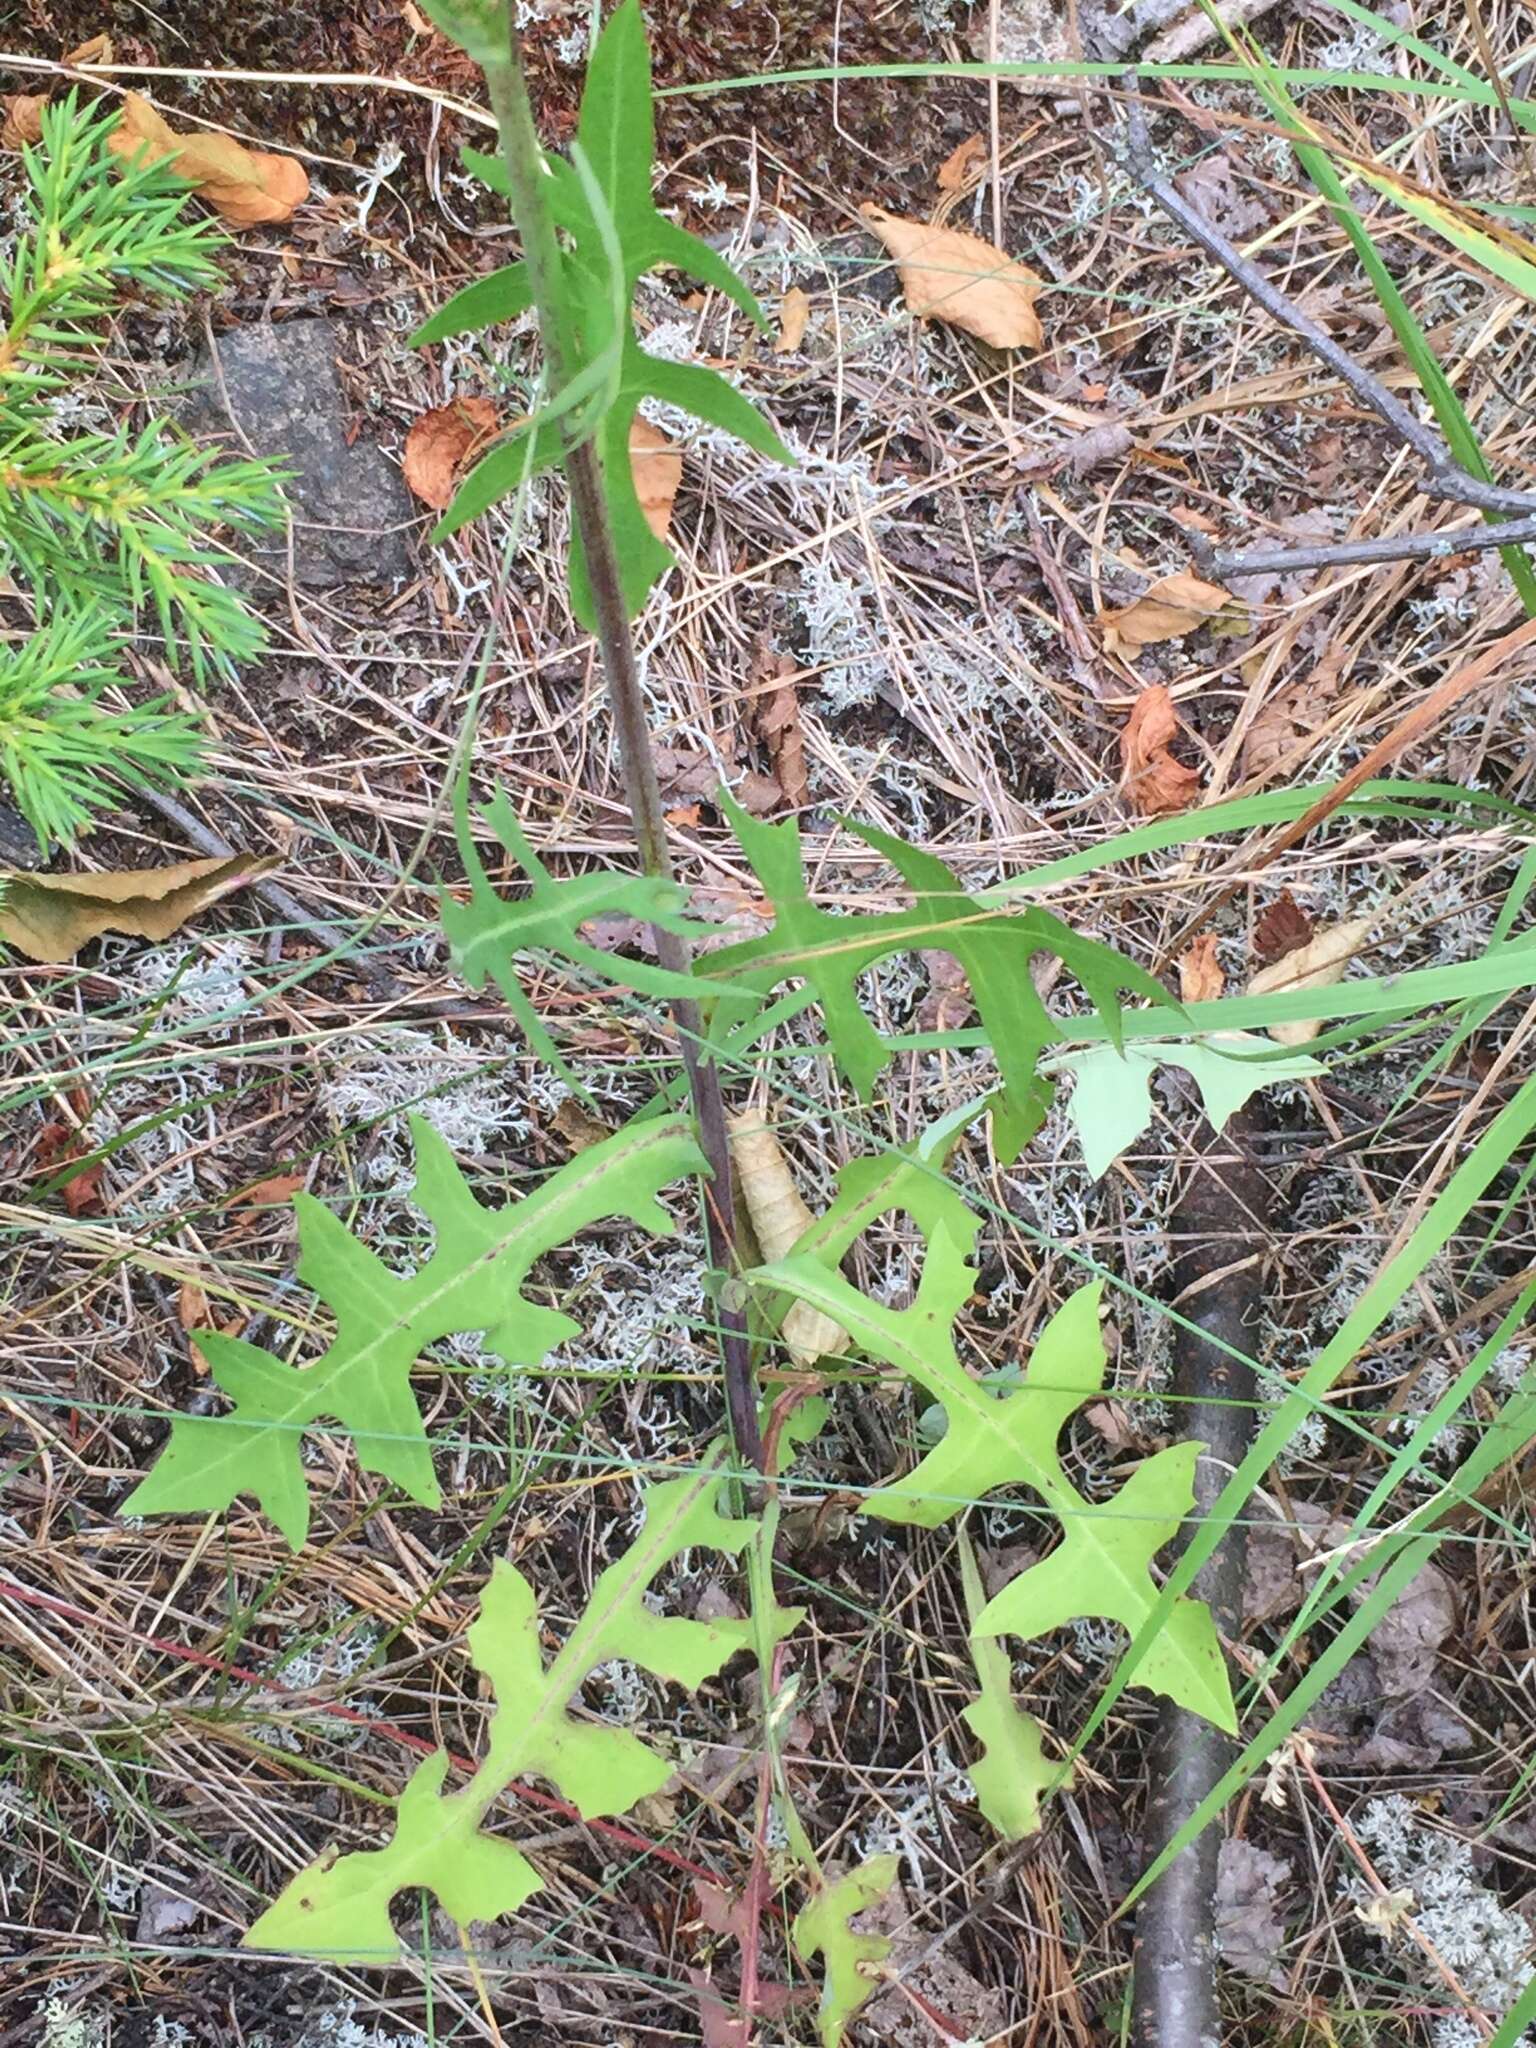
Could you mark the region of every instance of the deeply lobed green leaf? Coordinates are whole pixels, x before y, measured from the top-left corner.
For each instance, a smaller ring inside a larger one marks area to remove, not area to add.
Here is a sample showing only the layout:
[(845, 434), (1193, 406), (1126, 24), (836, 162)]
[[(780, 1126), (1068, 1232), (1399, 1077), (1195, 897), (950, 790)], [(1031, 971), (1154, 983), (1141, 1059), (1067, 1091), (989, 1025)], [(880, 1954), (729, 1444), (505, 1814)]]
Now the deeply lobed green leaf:
[(895, 1883), (899, 1866), (895, 1854), (879, 1854), (818, 1889), (810, 1902), (799, 1912), (793, 1924), (794, 1946), (806, 1961), (823, 1957), (824, 1979), (818, 2014), (820, 2040), (824, 2048), (840, 2048), (847, 2025), (880, 1987), (876, 1971), (889, 1955), (893, 1944), (887, 1935), (855, 1931), (851, 1923), (856, 1917), (885, 1898)]
[(516, 967), (519, 956), (547, 952), (578, 967), (602, 984), (618, 983), (664, 1002), (698, 997), (694, 980), (643, 960), (617, 959), (582, 937), (582, 925), (599, 916), (625, 916), (682, 936), (702, 935), (684, 916), (685, 894), (678, 884), (656, 877), (601, 870), (573, 878), (555, 879), (535, 852), (502, 790), (479, 813), (519, 868), (524, 892), (511, 900), (494, 889), (474, 837), (461, 784), (456, 805), (457, 841), (468, 885), (467, 896), (439, 891), (439, 915), (462, 975), (475, 991), (493, 981), (501, 990), (533, 1049), (559, 1071), (566, 1071), (557, 1046), (524, 992)]
[[(626, 1729), (575, 1718), (571, 1711), (582, 1683), (600, 1664), (623, 1657), (662, 1680), (694, 1689), (752, 1641), (751, 1619), (696, 1620), (652, 1611), (648, 1597), (658, 1573), (686, 1550), (705, 1549), (736, 1556), (753, 1536), (754, 1523), (725, 1517), (720, 1510), (722, 1457), (716, 1449), (697, 1473), (644, 1489), (642, 1527), (632, 1546), (599, 1576), (585, 1610), (547, 1669), (541, 1648), (536, 1596), (521, 1572), (499, 1561), (468, 1639), (475, 1666), (491, 1683), (497, 1700), (481, 1764), (461, 1791), (443, 1793), (450, 1759), (441, 1751), (418, 1766), (400, 1799), (394, 1833), (383, 1848), (320, 1857), (295, 1879), (249, 1931), (245, 1945), (349, 1962), (391, 1960), (398, 1951), (389, 1910), (398, 1893), (415, 1886), (429, 1889), (461, 1926), (515, 1911), (542, 1883), (534, 1867), (511, 1841), (482, 1832), (490, 1811), (509, 1785), (528, 1774), (546, 1778), (588, 1819), (621, 1813), (666, 1784), (674, 1763)], [(775, 1627), (781, 1635), (798, 1623), (799, 1610), (776, 1610)]]
[(362, 1466), (392, 1480), (416, 1501), (435, 1508), (440, 1498), (422, 1418), (410, 1385), (412, 1368), (427, 1345), (459, 1332), (479, 1332), (510, 1368), (531, 1366), (580, 1328), (571, 1316), (528, 1299), (522, 1291), (538, 1259), (597, 1220), (619, 1216), (662, 1234), (672, 1222), (655, 1200), (658, 1191), (705, 1164), (685, 1120), (672, 1117), (632, 1127), (570, 1160), (530, 1195), (495, 1211), (479, 1204), (441, 1138), (420, 1119), (411, 1123), (419, 1170), (413, 1196), (436, 1233), (434, 1254), (411, 1276), (396, 1275), (316, 1199), (298, 1196), (302, 1276), (334, 1313), (337, 1334), (322, 1356), (307, 1368), (292, 1367), (251, 1343), (204, 1331), (195, 1340), (233, 1408), (221, 1417), (177, 1417), (159, 1460), (125, 1504), (125, 1513), (218, 1512), (250, 1493), (297, 1550), (308, 1535), (309, 1491), (301, 1454), (306, 1429), (331, 1417), (352, 1437)]
[(800, 979), (813, 988), (837, 1065), (865, 1099), (890, 1055), (858, 1002), (859, 975), (894, 953), (928, 950), (948, 952), (963, 969), (1005, 1085), (993, 1119), (999, 1158), (1010, 1164), (1042, 1121), (1051, 1098), (1050, 1084), (1038, 1072), (1039, 1055), (1060, 1036), (1029, 972), (1035, 956), (1045, 951), (1059, 957), (1080, 983), (1118, 1042), (1122, 991), (1178, 1009), (1156, 978), (1100, 942), (1081, 937), (1049, 913), (1033, 905), (1019, 913), (979, 905), (942, 861), (869, 826), (849, 825), (858, 837), (885, 854), (914, 893), (913, 907), (896, 912), (835, 915), (810, 899), (797, 823), (765, 824), (726, 799), (727, 815), (776, 917), (770, 933), (717, 951), (707, 961), (710, 982), (770, 993), (786, 979)]
[(1207, 1121), (1219, 1133), (1233, 1114), (1264, 1087), (1308, 1078), (1324, 1071), (1319, 1062), (1305, 1054), (1277, 1055), (1273, 1042), (1248, 1033), (1229, 1032), (1181, 1041), (1143, 1041), (1122, 1045), (1093, 1047), (1062, 1056), (1056, 1064), (1075, 1078), (1067, 1110), (1081, 1144), (1088, 1172), (1096, 1178), (1147, 1130), (1152, 1121), (1151, 1080), (1158, 1067), (1174, 1065), (1187, 1072), (1198, 1088)]
[[(1159, 1596), (1151, 1565), (1191, 1507), (1198, 1443), (1174, 1444), (1143, 1461), (1110, 1502), (1092, 1502), (1071, 1483), (1056, 1444), (1067, 1419), (1102, 1386), (1107, 1362), (1099, 1322), (1102, 1288), (1098, 1282), (1074, 1293), (1041, 1332), (1017, 1390), (1000, 1392), (971, 1378), (955, 1355), (954, 1320), (973, 1290), (976, 1275), (952, 1235), (942, 1226), (931, 1234), (919, 1289), (911, 1308), (897, 1310), (873, 1302), (819, 1261), (799, 1254), (760, 1270), (759, 1279), (817, 1307), (842, 1326), (854, 1347), (900, 1370), (942, 1407), (945, 1435), (910, 1474), (868, 1496), (863, 1511), (884, 1519), (936, 1527), (1002, 1486), (1026, 1485), (1061, 1525), (1061, 1542), (1043, 1561), (1027, 1568), (989, 1601), (974, 1624), (976, 1636), (1016, 1635), (1028, 1641), (1082, 1617), (1114, 1621), (1134, 1633), (1145, 1623)], [(1228, 1730), (1235, 1725), (1229, 1682), (1212, 1619), (1204, 1604), (1186, 1597), (1177, 1604), (1138, 1668), (1138, 1681)]]

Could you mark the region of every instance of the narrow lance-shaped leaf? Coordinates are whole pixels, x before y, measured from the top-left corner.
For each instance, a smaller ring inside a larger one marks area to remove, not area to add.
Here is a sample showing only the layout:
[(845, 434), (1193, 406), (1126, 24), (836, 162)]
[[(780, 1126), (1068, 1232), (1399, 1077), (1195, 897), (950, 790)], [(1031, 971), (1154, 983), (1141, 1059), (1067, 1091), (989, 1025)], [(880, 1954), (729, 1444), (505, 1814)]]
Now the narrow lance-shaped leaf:
[[(450, 1760), (442, 1750), (419, 1765), (400, 1799), (395, 1830), (385, 1847), (341, 1855), (328, 1851), (297, 1876), (250, 1930), (245, 1945), (350, 1963), (393, 1960), (399, 1949), (390, 1919), (390, 1904), (406, 1888), (426, 1887), (461, 1926), (515, 1911), (541, 1885), (537, 1871), (513, 1842), (481, 1831), (492, 1807), (511, 1783), (531, 1774), (548, 1780), (588, 1819), (622, 1813), (666, 1784), (675, 1763), (626, 1729), (572, 1717), (580, 1686), (600, 1664), (624, 1657), (661, 1680), (695, 1688), (753, 1640), (750, 1618), (703, 1621), (654, 1612), (649, 1601), (657, 1575), (685, 1550), (706, 1549), (736, 1556), (751, 1538), (755, 1525), (720, 1513), (722, 1455), (711, 1449), (700, 1472), (644, 1489), (642, 1527), (633, 1544), (599, 1576), (585, 1609), (548, 1667), (543, 1660), (536, 1594), (524, 1575), (498, 1560), (468, 1640), (475, 1666), (491, 1683), (497, 1700), (482, 1762), (461, 1791), (443, 1793)], [(797, 1623), (799, 1610), (776, 1610), (774, 1625), (782, 1636)]]
[[(565, 419), (547, 419), (535, 466), (548, 461), (566, 439), (594, 437), (628, 606), (634, 612), (676, 558), (644, 521), (630, 465), (630, 438), (637, 411), (647, 397), (683, 406), (778, 461), (793, 461), (779, 436), (751, 404), (711, 369), (659, 362), (640, 347), (627, 311), (639, 278), (656, 267), (675, 268), (725, 295), (763, 329), (768, 323), (752, 292), (714, 249), (659, 213), (653, 197), (654, 120), (649, 52), (639, 0), (622, 0), (599, 36), (588, 67), (576, 142), (588, 186), (568, 162), (549, 157), (546, 202), (569, 241), (561, 254), (560, 287), (580, 359), (576, 376), (610, 360), (618, 367), (606, 397), (594, 397)], [(526, 277), (514, 266), (464, 289), (416, 333), (417, 343), (432, 342), (514, 316), (528, 303)], [(507, 441), (488, 451), (468, 477), (433, 538), (445, 538), (519, 484), (529, 468), (525, 448)], [(445, 27), (472, 52), (489, 47), (484, 0), (436, 0)], [(578, 536), (571, 560), (573, 602), (581, 623), (594, 624), (591, 584)], [(508, 193), (506, 173), (494, 159), (466, 151), (465, 162), (498, 193)], [(614, 305), (626, 308), (622, 339), (613, 334)]]
[(675, 1117), (636, 1125), (575, 1157), (525, 1198), (493, 1211), (478, 1203), (442, 1139), (422, 1120), (411, 1121), (419, 1172), (413, 1196), (436, 1233), (434, 1254), (411, 1276), (396, 1275), (317, 1200), (299, 1195), (300, 1275), (335, 1313), (336, 1335), (320, 1359), (303, 1369), (290, 1366), (251, 1343), (204, 1331), (195, 1337), (217, 1384), (235, 1403), (226, 1416), (175, 1418), (169, 1442), (149, 1474), (123, 1505), (128, 1514), (225, 1510), (241, 1494), (252, 1493), (296, 1550), (306, 1540), (310, 1497), (301, 1454), (305, 1429), (328, 1416), (352, 1434), (362, 1466), (394, 1481), (416, 1501), (435, 1508), (440, 1498), (422, 1418), (410, 1385), (411, 1369), (426, 1346), (453, 1333), (479, 1332), (509, 1367), (529, 1367), (580, 1329), (571, 1316), (528, 1299), (522, 1291), (537, 1259), (600, 1219), (622, 1216), (651, 1231), (670, 1232), (671, 1220), (654, 1200), (659, 1190), (705, 1165), (686, 1122)]
[[(908, 1476), (871, 1494), (863, 1511), (887, 1519), (935, 1527), (1003, 1485), (1028, 1485), (1060, 1523), (1063, 1539), (1044, 1561), (1027, 1568), (988, 1603), (974, 1633), (1036, 1638), (1079, 1617), (1111, 1620), (1134, 1632), (1145, 1623), (1159, 1596), (1151, 1562), (1191, 1507), (1198, 1443), (1175, 1444), (1143, 1462), (1111, 1501), (1091, 1502), (1067, 1478), (1056, 1446), (1070, 1414), (1102, 1386), (1107, 1361), (1099, 1328), (1100, 1283), (1078, 1290), (1045, 1326), (1017, 1390), (999, 1393), (973, 1380), (956, 1357), (951, 1329), (976, 1277), (943, 1229), (933, 1233), (916, 1301), (905, 1311), (882, 1307), (814, 1260), (796, 1257), (762, 1269), (758, 1279), (810, 1303), (839, 1322), (855, 1346), (900, 1369), (944, 1408), (944, 1438)], [(1227, 1729), (1235, 1725), (1228, 1678), (1211, 1616), (1202, 1602), (1180, 1599), (1138, 1666), (1137, 1681)]]
[(994, 1111), (994, 1136), (1003, 1163), (1011, 1163), (1042, 1120), (1051, 1098), (1051, 1085), (1036, 1071), (1040, 1053), (1061, 1036), (1030, 978), (1031, 960), (1041, 952), (1054, 953), (1069, 968), (1118, 1038), (1122, 990), (1179, 1009), (1152, 975), (1097, 941), (1082, 938), (1050, 913), (1032, 906), (1016, 915), (976, 902), (945, 863), (868, 826), (849, 826), (863, 840), (886, 855), (915, 894), (911, 910), (835, 915), (810, 901), (797, 823), (765, 824), (723, 798), (731, 824), (776, 915), (769, 934), (722, 949), (705, 962), (709, 982), (722, 991), (745, 986), (766, 995), (788, 978), (802, 979), (814, 989), (837, 1065), (865, 1098), (890, 1055), (859, 1003), (859, 975), (894, 953), (918, 950), (948, 951), (964, 970), (1003, 1079), (1003, 1093)]

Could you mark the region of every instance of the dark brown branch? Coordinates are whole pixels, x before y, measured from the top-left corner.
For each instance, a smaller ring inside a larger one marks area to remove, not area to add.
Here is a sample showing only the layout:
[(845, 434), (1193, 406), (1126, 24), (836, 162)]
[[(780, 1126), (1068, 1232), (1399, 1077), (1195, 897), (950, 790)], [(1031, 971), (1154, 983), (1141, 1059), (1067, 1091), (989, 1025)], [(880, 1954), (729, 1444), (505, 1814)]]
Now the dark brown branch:
[(1299, 336), (1328, 367), (1418, 455), (1426, 467), (1431, 495), (1492, 512), (1536, 514), (1536, 491), (1519, 491), (1479, 480), (1460, 467), (1437, 431), (1416, 417), (1379, 379), (1339, 345), (1256, 265), (1242, 255), (1155, 167), (1141, 103), (1133, 99), (1128, 107), (1127, 146), (1121, 159), (1140, 185), (1261, 307)]
[[(254, 882), (254, 891), (290, 925), (358, 969), (378, 999), (389, 1000), (400, 994), (399, 982), (386, 964), (377, 958), (355, 952), (355, 940), (337, 926), (306, 911), (301, 903), (283, 886), (266, 878)], [(236, 849), (220, 834), (208, 827), (178, 800), (151, 787), (139, 787), (135, 799), (173, 825), (203, 855), (217, 858), (234, 856)]]
[[(1195, 1512), (1205, 1514), (1248, 1448), (1253, 1432), (1254, 1373), (1238, 1354), (1251, 1353), (1260, 1298), (1259, 1261), (1267, 1211), (1268, 1183), (1246, 1153), (1247, 1117), (1239, 1112), (1219, 1137), (1202, 1124), (1194, 1164), (1176, 1207), (1173, 1227), (1183, 1247), (1175, 1267), (1176, 1307), (1186, 1322), (1175, 1329), (1175, 1389), (1188, 1433), (1206, 1446), (1195, 1470)], [(1222, 1827), (1214, 1822), (1176, 1857), (1148, 1892), (1137, 1916), (1133, 1987), (1132, 2048), (1205, 2048), (1221, 2039), (1216, 1983), (1215, 1898)], [(1147, 1861), (1159, 1855), (1222, 1777), (1235, 1753), (1229, 1737), (1202, 1718), (1164, 1700), (1149, 1759), (1152, 1790), (1145, 1833)], [(1244, 1552), (1243, 1530), (1230, 1529), (1191, 1588), (1209, 1606), (1222, 1637), (1235, 1639), (1241, 1623)]]
[(1190, 533), (1191, 551), (1200, 573), (1221, 579), (1266, 573), (1286, 574), (1341, 566), (1419, 560), (1437, 560), (1536, 540), (1536, 516), (1461, 529), (1296, 547), (1257, 548), (1230, 552), (1213, 548), (1206, 536)]
[[(1425, 465), (1425, 488), (1433, 498), (1524, 521), (1536, 520), (1536, 491), (1514, 489), (1476, 478), (1459, 465), (1439, 433), (1421, 419), (1247, 258), (1159, 171), (1150, 143), (1144, 108), (1133, 92), (1127, 103), (1126, 142), (1119, 159), (1134, 179), (1176, 224), (1274, 319), (1297, 335), (1369, 410), (1375, 413)], [(1340, 549), (1372, 548), (1373, 553), (1344, 552), (1323, 548), (1227, 554), (1196, 546), (1195, 553), (1211, 573), (1234, 575), (1334, 566), (1355, 562), (1432, 559), (1442, 552), (1443, 535), (1404, 536), (1399, 540), (1339, 544)], [(1532, 537), (1536, 528), (1492, 527), (1487, 537), (1461, 543), (1465, 546), (1500, 546)]]

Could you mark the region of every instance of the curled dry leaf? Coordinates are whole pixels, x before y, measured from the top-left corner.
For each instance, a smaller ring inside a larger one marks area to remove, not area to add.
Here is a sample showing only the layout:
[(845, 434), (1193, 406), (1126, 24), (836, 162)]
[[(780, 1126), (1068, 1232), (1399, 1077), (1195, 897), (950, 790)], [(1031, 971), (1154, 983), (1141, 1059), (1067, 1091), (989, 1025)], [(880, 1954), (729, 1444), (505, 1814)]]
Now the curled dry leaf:
[(1343, 641), (1332, 642), (1314, 667), (1298, 681), (1285, 687), (1260, 708), (1244, 736), (1241, 759), (1244, 776), (1263, 783), (1296, 773), (1306, 755), (1309, 741), (1317, 735), (1337, 708), (1344, 668), (1351, 651)]
[[(772, 1264), (787, 1257), (794, 1245), (815, 1220), (797, 1187), (774, 1133), (758, 1109), (746, 1109), (730, 1120), (730, 1148), (742, 1195), (765, 1263)], [(800, 1300), (792, 1303), (781, 1325), (781, 1337), (794, 1364), (809, 1370), (823, 1356), (843, 1351), (847, 1345), (846, 1332), (834, 1320)]]
[(576, 1096), (567, 1096), (557, 1106), (551, 1119), (553, 1128), (565, 1141), (573, 1154), (579, 1154), (605, 1141), (613, 1135), (611, 1128), (598, 1117), (586, 1109)]
[(1200, 772), (1180, 762), (1171, 752), (1171, 742), (1181, 728), (1168, 689), (1160, 683), (1141, 690), (1121, 738), (1123, 770), (1122, 787), (1132, 808), (1148, 817), (1180, 812), (1195, 803), (1200, 789)]
[(1280, 960), (1304, 946), (1312, 939), (1315, 928), (1313, 919), (1295, 900), (1289, 889), (1285, 890), (1261, 912), (1254, 925), (1252, 944), (1254, 955), (1263, 966)]
[(1043, 334), (1034, 304), (1044, 285), (1035, 273), (980, 238), (967, 232), (906, 220), (866, 202), (859, 210), (869, 227), (896, 261), (908, 309), (920, 317), (937, 317), (996, 348), (1039, 348)]
[(1180, 637), (1200, 627), (1234, 603), (1230, 592), (1187, 571), (1159, 579), (1132, 605), (1104, 610), (1096, 616), (1107, 653), (1132, 654), (1147, 646)]
[(0, 147), (13, 150), (39, 143), (42, 137), (42, 113), (47, 104), (47, 95), (16, 94), (0, 99), (0, 106), (5, 110), (0, 121)]
[(758, 650), (749, 702), (751, 720), (767, 752), (785, 804), (796, 809), (809, 802), (809, 787), (804, 735), (801, 723), (798, 691), (793, 680), (797, 665), (791, 658), (763, 645)]
[(786, 291), (780, 303), (779, 314), (779, 333), (773, 344), (774, 353), (788, 353), (800, 349), (808, 322), (811, 305), (810, 297), (801, 287), (795, 286)]
[(119, 123), (107, 140), (112, 154), (130, 161), (143, 154), (152, 162), (171, 158), (178, 173), (194, 183), (198, 192), (232, 226), (246, 226), (287, 221), (309, 194), (309, 179), (301, 164), (291, 156), (252, 150), (232, 137), (213, 131), (178, 133), (143, 95), (128, 93)]
[(961, 193), (987, 159), (988, 149), (985, 138), (979, 133), (973, 133), (960, 143), (950, 154), (939, 168), (936, 179), (938, 190), (945, 196)]
[[(1318, 929), (1308, 942), (1260, 970), (1250, 980), (1247, 994), (1256, 995), (1329, 987), (1341, 982), (1351, 959), (1362, 949), (1378, 920), (1368, 917)], [(1273, 1024), (1268, 1034), (1282, 1045), (1300, 1045), (1318, 1036), (1322, 1020), (1309, 1019)]]
[(653, 534), (661, 541), (667, 540), (675, 498), (681, 482), (683, 466), (681, 452), (665, 433), (638, 416), (632, 426), (629, 445), (635, 488), (643, 514)]
[(62, 68), (84, 67), (92, 64), (109, 65), (115, 62), (115, 45), (110, 34), (103, 32), (94, 35), (59, 59)]
[(1224, 976), (1217, 957), (1218, 939), (1215, 933), (1205, 933), (1195, 938), (1178, 961), (1181, 1002), (1187, 1003), (1219, 1000), (1224, 994)]
[(407, 485), (417, 497), (434, 509), (445, 510), (451, 501), (460, 472), (498, 430), (499, 422), (494, 402), (483, 396), (468, 396), (421, 414), (409, 429), (403, 455), (402, 472)]
[(150, 870), (63, 875), (18, 872), (0, 873), (0, 940), (36, 962), (57, 963), (70, 960), (90, 940), (109, 930), (158, 942), (225, 895), (260, 878), (281, 863), (275, 858), (238, 855), (190, 861)]

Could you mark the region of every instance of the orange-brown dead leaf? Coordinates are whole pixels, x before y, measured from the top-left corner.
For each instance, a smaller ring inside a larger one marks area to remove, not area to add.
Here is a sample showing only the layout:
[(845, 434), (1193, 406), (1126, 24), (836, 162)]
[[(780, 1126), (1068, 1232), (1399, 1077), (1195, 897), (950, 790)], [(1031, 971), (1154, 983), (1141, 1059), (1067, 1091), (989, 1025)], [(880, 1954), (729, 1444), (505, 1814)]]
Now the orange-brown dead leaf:
[(1197, 936), (1178, 960), (1181, 1002), (1188, 1003), (1220, 1000), (1224, 993), (1224, 976), (1217, 957), (1218, 938), (1214, 933)]
[(239, 1191), (229, 1202), (229, 1208), (285, 1205), (294, 1195), (305, 1187), (307, 1176), (303, 1173), (290, 1173), (267, 1177)]
[(866, 202), (859, 211), (871, 230), (896, 261), (908, 309), (920, 317), (937, 317), (997, 349), (1040, 347), (1042, 330), (1034, 304), (1044, 285), (1038, 275), (982, 239), (967, 232), (904, 219)]
[(4, 112), (0, 125), (0, 147), (13, 150), (39, 143), (42, 137), (42, 113), (48, 102), (47, 94), (32, 95), (18, 94), (4, 97), (0, 102)]
[(642, 511), (653, 534), (660, 540), (667, 541), (674, 502), (681, 482), (683, 467), (681, 451), (661, 430), (638, 416), (632, 424), (629, 446), (634, 484)]
[(253, 150), (232, 137), (211, 130), (179, 134), (144, 96), (131, 92), (125, 97), (121, 119), (108, 138), (108, 148), (115, 156), (131, 162), (142, 154), (152, 162), (170, 158), (179, 174), (193, 182), (198, 192), (232, 226), (246, 226), (287, 221), (309, 194), (309, 179), (301, 164), (291, 156)]
[(765, 646), (759, 649), (749, 706), (752, 721), (765, 748), (785, 804), (798, 809), (810, 800), (804, 735), (801, 723), (798, 691), (792, 679), (797, 669), (794, 660)]
[[(92, 1104), (88, 1091), (82, 1087), (68, 1090), (67, 1102), (75, 1121), (61, 1117), (45, 1123), (37, 1138), (33, 1161), (38, 1178), (51, 1181), (88, 1156), (91, 1149), (82, 1129), (91, 1112)], [(105, 1161), (97, 1157), (59, 1185), (67, 1213), (74, 1218), (100, 1216), (107, 1212), (103, 1184)]]
[(1200, 627), (1234, 602), (1230, 592), (1187, 571), (1159, 579), (1131, 605), (1101, 611), (1095, 619), (1102, 631), (1105, 649), (1111, 654), (1134, 654), (1145, 646), (1180, 637)]
[(985, 138), (979, 133), (973, 133), (960, 143), (945, 160), (938, 170), (936, 180), (939, 192), (945, 195), (958, 194), (964, 190), (974, 174), (987, 159), (988, 147)]
[(780, 332), (773, 344), (774, 353), (788, 353), (800, 349), (808, 322), (811, 306), (809, 295), (801, 287), (795, 286), (786, 291), (780, 303), (779, 314)]
[(205, 1330), (212, 1320), (208, 1297), (200, 1285), (193, 1281), (184, 1281), (179, 1288), (177, 1306), (178, 1322), (184, 1331)]
[(445, 510), (451, 502), (460, 472), (498, 430), (499, 422), (494, 403), (487, 397), (469, 396), (423, 413), (414, 421), (407, 436), (402, 461), (402, 475), (414, 494), (433, 509)]
[(1181, 728), (1167, 687), (1157, 684), (1141, 690), (1120, 741), (1123, 765), (1122, 787), (1133, 809), (1148, 817), (1184, 811), (1194, 803), (1200, 790), (1200, 772), (1183, 764), (1171, 753), (1171, 743)]
[(64, 55), (60, 61), (62, 67), (82, 67), (92, 64), (111, 65), (115, 60), (115, 47), (111, 35), (104, 32), (95, 35)]

